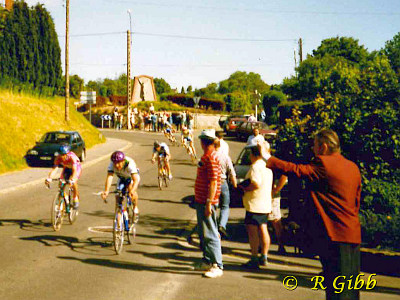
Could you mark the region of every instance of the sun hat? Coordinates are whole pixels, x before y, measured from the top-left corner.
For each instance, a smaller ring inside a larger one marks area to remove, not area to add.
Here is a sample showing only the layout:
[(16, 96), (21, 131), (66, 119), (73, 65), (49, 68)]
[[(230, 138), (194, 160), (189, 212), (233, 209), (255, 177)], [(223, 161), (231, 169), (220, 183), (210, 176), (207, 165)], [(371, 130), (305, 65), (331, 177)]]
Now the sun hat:
[(215, 130), (216, 129), (204, 129), (198, 137), (200, 139), (209, 139), (214, 140), (216, 139)]

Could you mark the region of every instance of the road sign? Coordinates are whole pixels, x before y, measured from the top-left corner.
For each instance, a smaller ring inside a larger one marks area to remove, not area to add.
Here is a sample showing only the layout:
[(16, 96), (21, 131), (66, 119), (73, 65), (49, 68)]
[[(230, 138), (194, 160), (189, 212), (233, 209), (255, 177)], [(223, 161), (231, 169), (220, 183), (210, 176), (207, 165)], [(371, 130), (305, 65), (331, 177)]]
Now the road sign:
[(96, 104), (96, 92), (94, 91), (81, 91), (80, 94), (80, 99), (81, 103), (86, 104)]

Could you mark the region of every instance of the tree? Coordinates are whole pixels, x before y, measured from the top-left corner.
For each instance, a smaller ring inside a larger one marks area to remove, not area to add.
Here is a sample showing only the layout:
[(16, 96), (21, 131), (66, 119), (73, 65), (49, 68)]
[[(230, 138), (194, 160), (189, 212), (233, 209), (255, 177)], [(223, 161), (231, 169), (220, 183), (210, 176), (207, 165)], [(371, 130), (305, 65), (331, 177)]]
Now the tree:
[(266, 116), (266, 120), (267, 120), (269, 124), (277, 124), (278, 122), (278, 117), (277, 113), (279, 104), (286, 100), (286, 95), (283, 93), (279, 91), (275, 90), (271, 90), (264, 94), (263, 101), (263, 105)]
[(219, 83), (217, 91), (221, 94), (227, 94), (236, 91), (250, 92), (252, 93), (257, 90), (262, 93), (268, 90), (269, 86), (262, 80), (260, 75), (252, 72), (249, 73), (238, 71), (232, 74), (231, 74), (229, 78), (220, 82)]
[(171, 91), (171, 86), (162, 78), (154, 78), (154, 83), (157, 94), (160, 95), (164, 93), (170, 93)]
[(191, 93), (193, 88), (192, 87), (190, 84), (189, 86), (188, 86), (186, 91), (188, 92), (186, 93)]
[(393, 69), (399, 77), (400, 75), (400, 32), (394, 36), (392, 40), (386, 41), (385, 46), (382, 50), (382, 51), (388, 58)]
[(323, 40), (320, 46), (315, 50), (313, 50), (313, 56), (321, 58), (327, 55), (335, 57), (342, 57), (349, 61), (356, 63), (359, 63), (364, 60), (368, 57), (368, 52), (363, 45), (359, 45), (357, 40), (351, 37), (336, 37)]
[(185, 94), (185, 90), (183, 86), (181, 88), (181, 92), (179, 93), (184, 94)]

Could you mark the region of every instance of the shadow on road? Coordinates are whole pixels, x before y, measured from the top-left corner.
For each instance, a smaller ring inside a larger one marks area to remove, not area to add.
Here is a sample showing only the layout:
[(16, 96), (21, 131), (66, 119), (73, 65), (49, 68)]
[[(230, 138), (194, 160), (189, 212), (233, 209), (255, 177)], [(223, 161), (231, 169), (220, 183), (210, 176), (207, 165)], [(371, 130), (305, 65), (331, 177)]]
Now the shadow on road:
[(164, 267), (160, 266), (140, 264), (131, 262), (122, 261), (106, 259), (97, 259), (93, 258), (85, 259), (81, 259), (74, 257), (62, 256), (58, 256), (59, 259), (78, 261), (83, 263), (105, 267), (120, 269), (136, 271), (148, 271), (162, 273), (167, 273), (189, 275), (194, 275), (198, 276), (200, 274), (192, 269), (190, 265), (186, 265), (182, 267), (166, 266)]
[(43, 220), (33, 221), (25, 219), (0, 219), (0, 227), (13, 226), (18, 226), (20, 229), (30, 231), (36, 231), (45, 232), (49, 231), (53, 232), (52, 226), (49, 220)]
[[(96, 254), (104, 256), (115, 255), (114, 250), (112, 246), (112, 237), (107, 238), (105, 237), (92, 237), (82, 240), (77, 239), (79, 238), (69, 236), (51, 235), (39, 235), (41, 236), (23, 237), (19, 240), (27, 241), (31, 241), (38, 242), (42, 244), (47, 247), (54, 247), (65, 246), (76, 252), (87, 254)], [(104, 252), (104, 249), (109, 250), (108, 252)]]

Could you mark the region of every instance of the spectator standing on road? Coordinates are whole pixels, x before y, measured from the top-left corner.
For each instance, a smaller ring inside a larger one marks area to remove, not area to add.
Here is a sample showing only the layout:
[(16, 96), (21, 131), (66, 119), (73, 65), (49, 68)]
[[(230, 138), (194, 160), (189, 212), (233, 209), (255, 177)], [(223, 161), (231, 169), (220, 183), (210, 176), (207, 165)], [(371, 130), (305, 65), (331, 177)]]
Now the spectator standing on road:
[(119, 128), (117, 129), (121, 130), (123, 126), (123, 121), (124, 117), (122, 113), (120, 113), (118, 117), (118, 126)]
[(119, 115), (117, 107), (114, 108), (113, 116), (114, 128), (117, 129), (118, 125), (119, 118), (118, 117)]
[(324, 286), (327, 286), (326, 293), (326, 299), (359, 299), (359, 289), (349, 289), (348, 285), (344, 285), (344, 291), (336, 294), (333, 285), (333, 280), (339, 276), (345, 276), (344, 278), (356, 278), (360, 270), (360, 256), (361, 228), (358, 213), (359, 215), (361, 188), (361, 177), (359, 169), (356, 164), (343, 157), (340, 152), (340, 142), (336, 133), (329, 129), (324, 129), (315, 134), (313, 151), (316, 157), (308, 164), (296, 164), (280, 160), (276, 157), (272, 157), (265, 150), (264, 157), (268, 167), (274, 170), (279, 170), (288, 175), (293, 175), (307, 179), (306, 189), (311, 205), (308, 218), (314, 223), (309, 227), (312, 231), (313, 243), (318, 254), (323, 268)]
[[(242, 266), (252, 269), (258, 269), (260, 265), (266, 265), (268, 252), (270, 244), (270, 238), (267, 227), (268, 219), (268, 214), (271, 213), (271, 198), (273, 178), (273, 174), (271, 170), (266, 168), (261, 155), (261, 150), (256, 146), (250, 146), (250, 159), (252, 164), (243, 182), (239, 185), (244, 191), (243, 202), (246, 212), (245, 219), (245, 223), (248, 235), (251, 251), (251, 259)], [(258, 258), (258, 252), (261, 245), (261, 256)]]
[(259, 134), (259, 128), (254, 128), (253, 131), (253, 135), (249, 136), (248, 140), (247, 141), (247, 145), (254, 146), (256, 146), (258, 144), (264, 144), (265, 142), (265, 140), (263, 136)]
[(153, 105), (152, 102), (149, 108), (149, 111), (151, 114), (154, 113), (155, 110)]
[(231, 158), (229, 156), (221, 147), (221, 140), (217, 139), (215, 143), (216, 154), (221, 166), (221, 192), (219, 202), (220, 214), (218, 220), (218, 230), (221, 236), (228, 239), (228, 235), (226, 229), (229, 217), (230, 191), (229, 193), (228, 179), (231, 182), (233, 187), (236, 188), (237, 186), (236, 175)]
[(256, 122), (257, 120), (253, 114), (251, 114), (248, 119), (248, 122)]
[(279, 176), (279, 172), (273, 172), (274, 176), (272, 192), (272, 201), (271, 212), (268, 216), (268, 220), (271, 221), (273, 228), (274, 228), (278, 243), (278, 253), (283, 255), (287, 253), (284, 247), (283, 234), (283, 228), (281, 220), (281, 209), (280, 205), (281, 201), (280, 192), (286, 183), (287, 181), (287, 176), (283, 175)]
[(223, 275), (223, 269), (221, 243), (218, 231), (217, 214), (217, 207), (221, 190), (221, 169), (215, 149), (214, 143), (216, 138), (214, 129), (203, 130), (199, 137), (204, 154), (198, 164), (197, 175), (195, 183), (195, 204), (197, 216), (197, 223), (198, 233), (200, 240), (200, 246), (203, 253), (203, 258), (201, 264), (195, 265), (195, 269), (205, 271), (204, 276), (210, 278), (215, 278)]
[(150, 117), (152, 127), (152, 131), (155, 132), (156, 130), (157, 117), (155, 113), (152, 113)]
[(228, 156), (229, 156), (229, 147), (228, 143), (222, 138), (226, 135), (224, 131), (220, 130), (222, 131), (216, 131), (216, 135), (219, 140), (220, 144), (220, 148), (219, 150), (223, 152)]

